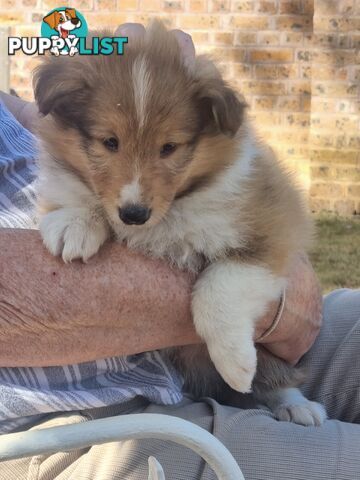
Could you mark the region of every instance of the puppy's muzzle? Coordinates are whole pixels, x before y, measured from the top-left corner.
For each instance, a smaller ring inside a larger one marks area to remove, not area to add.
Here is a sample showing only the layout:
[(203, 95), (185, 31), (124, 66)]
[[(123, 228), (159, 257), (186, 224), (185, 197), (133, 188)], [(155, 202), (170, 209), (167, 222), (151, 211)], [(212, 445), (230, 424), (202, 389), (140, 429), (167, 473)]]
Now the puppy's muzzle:
[(148, 208), (142, 205), (134, 204), (130, 204), (123, 207), (124, 208), (119, 208), (119, 217), (125, 224), (130, 225), (141, 225), (145, 223), (150, 218), (151, 214), (151, 209)]

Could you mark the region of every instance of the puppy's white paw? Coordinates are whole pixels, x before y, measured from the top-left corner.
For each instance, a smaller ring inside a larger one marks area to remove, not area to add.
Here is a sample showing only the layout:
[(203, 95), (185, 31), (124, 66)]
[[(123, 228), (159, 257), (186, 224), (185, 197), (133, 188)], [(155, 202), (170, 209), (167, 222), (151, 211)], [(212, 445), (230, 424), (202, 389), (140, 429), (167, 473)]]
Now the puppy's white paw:
[(235, 390), (244, 393), (251, 391), (252, 382), (255, 375), (257, 362), (256, 351), (253, 340), (255, 322), (265, 313), (269, 301), (278, 298), (284, 283), (283, 279), (275, 277), (271, 272), (261, 267), (239, 263), (231, 260), (214, 262), (201, 274), (194, 288), (192, 302), (192, 310), (194, 322), (197, 332), (206, 342), (210, 356), (222, 378)]
[(247, 393), (251, 392), (252, 382), (256, 372), (257, 359), (255, 346), (250, 342), (248, 346), (242, 345), (237, 345), (233, 348), (230, 347), (230, 342), (228, 342), (228, 346), (222, 346), (219, 341), (212, 346), (208, 346), (210, 356), (217, 370), (228, 385), (235, 390), (242, 393)]
[(85, 262), (98, 251), (100, 247), (108, 237), (109, 230), (105, 220), (97, 213), (86, 208), (64, 208), (50, 212), (44, 216), (40, 224), (40, 231), (45, 245), (52, 254), (56, 256), (61, 255), (65, 262), (70, 262), (74, 259), (80, 258)]
[(327, 417), (325, 409), (322, 405), (316, 402), (310, 401), (305, 399), (305, 401), (300, 403), (288, 404), (287, 403), (279, 405), (273, 412), (276, 418), (281, 421), (293, 422), (294, 423), (305, 426), (319, 426), (323, 424)]
[(319, 403), (308, 400), (298, 388), (284, 388), (268, 392), (265, 397), (265, 402), (278, 420), (290, 422), (305, 426), (321, 426), (327, 417), (325, 408)]

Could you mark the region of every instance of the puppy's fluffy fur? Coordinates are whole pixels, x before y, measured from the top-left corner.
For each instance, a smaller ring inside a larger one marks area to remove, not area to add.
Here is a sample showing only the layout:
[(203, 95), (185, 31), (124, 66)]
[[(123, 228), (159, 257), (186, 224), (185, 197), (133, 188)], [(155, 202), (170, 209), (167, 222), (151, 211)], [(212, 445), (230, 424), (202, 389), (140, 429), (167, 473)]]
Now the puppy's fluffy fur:
[[(208, 348), (188, 347), (167, 352), (186, 377), (186, 389), (201, 395), (226, 391), (225, 383), (238, 392), (250, 392), (256, 370), (257, 353), (253, 340), (255, 322), (265, 313), (268, 303), (279, 298), (286, 283), (285, 272), (292, 257), (306, 248), (312, 231), (300, 195), (270, 149), (257, 137), (247, 117), (245, 103), (224, 82), (214, 64), (206, 57), (198, 56), (193, 67), (185, 62), (175, 37), (157, 22), (148, 27), (145, 37), (129, 42), (124, 56), (79, 56), (75, 58), (47, 58), (35, 73), (35, 95), (43, 118), (39, 126), (43, 149), (40, 161), (39, 199), (43, 214), (40, 228), (45, 244), (54, 255), (61, 255), (65, 261), (92, 256), (112, 233), (130, 247), (156, 257), (165, 258), (174, 265), (200, 272), (193, 294), (192, 308), (195, 327)], [(301, 376), (298, 370), (258, 349), (258, 373), (253, 384), (254, 393), (273, 410), (278, 418), (304, 424), (321, 424), (325, 417), (323, 407), (305, 399), (295, 387)], [(125, 225), (119, 217), (119, 210), (129, 205), (145, 206), (152, 215), (143, 225)]]

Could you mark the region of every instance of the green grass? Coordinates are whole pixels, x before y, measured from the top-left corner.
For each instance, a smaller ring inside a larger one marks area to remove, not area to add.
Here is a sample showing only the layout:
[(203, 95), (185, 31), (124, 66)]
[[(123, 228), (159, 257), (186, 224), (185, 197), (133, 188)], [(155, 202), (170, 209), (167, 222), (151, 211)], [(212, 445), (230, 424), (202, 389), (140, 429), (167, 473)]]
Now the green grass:
[(356, 288), (360, 288), (360, 217), (354, 217), (349, 218), (323, 214), (315, 216), (316, 230), (316, 238), (315, 245), (311, 253), (311, 259), (316, 272), (320, 280), (324, 293), (340, 287)]

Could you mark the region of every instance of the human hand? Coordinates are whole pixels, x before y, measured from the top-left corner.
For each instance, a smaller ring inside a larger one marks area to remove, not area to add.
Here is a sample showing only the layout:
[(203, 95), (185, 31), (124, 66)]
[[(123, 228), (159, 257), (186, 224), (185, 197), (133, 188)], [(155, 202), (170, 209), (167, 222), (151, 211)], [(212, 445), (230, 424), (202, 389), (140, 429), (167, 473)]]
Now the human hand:
[[(191, 69), (195, 64), (195, 47), (191, 35), (188, 34), (178, 29), (170, 30), (176, 38), (180, 47), (186, 65)], [(119, 26), (115, 31), (115, 36), (127, 36), (130, 40), (142, 37), (146, 32), (145, 28), (142, 24), (136, 23), (126, 23)]]
[(31, 131), (35, 130), (38, 114), (38, 110), (35, 102), (29, 102), (22, 99), (18, 97), (8, 94), (4, 92), (0, 92), (0, 99), (3, 101), (7, 108), (22, 125), (26, 128)]
[[(36, 103), (27, 101), (15, 96), (0, 92), (0, 98), (4, 103), (8, 109), (23, 126), (32, 132), (36, 131), (37, 118), (39, 113)], [(195, 48), (191, 36), (180, 30), (172, 30), (178, 42), (184, 57), (184, 62), (191, 68), (195, 63)], [(145, 34), (145, 28), (143, 25), (135, 23), (126, 23), (119, 26), (115, 31), (115, 35), (120, 36), (126, 36), (133, 39), (134, 38), (139, 37)]]
[[(260, 342), (265, 348), (275, 355), (295, 365), (303, 355), (310, 349), (318, 334), (322, 323), (322, 297), (320, 287), (314, 271), (308, 259), (304, 254), (295, 258), (290, 267), (288, 274), (288, 279), (284, 309), (279, 322), (277, 326), (273, 332), (263, 338)], [(269, 306), (269, 310), (262, 320), (259, 321), (256, 328), (255, 339), (260, 338), (271, 326), (276, 316), (279, 307), (278, 302)]]

